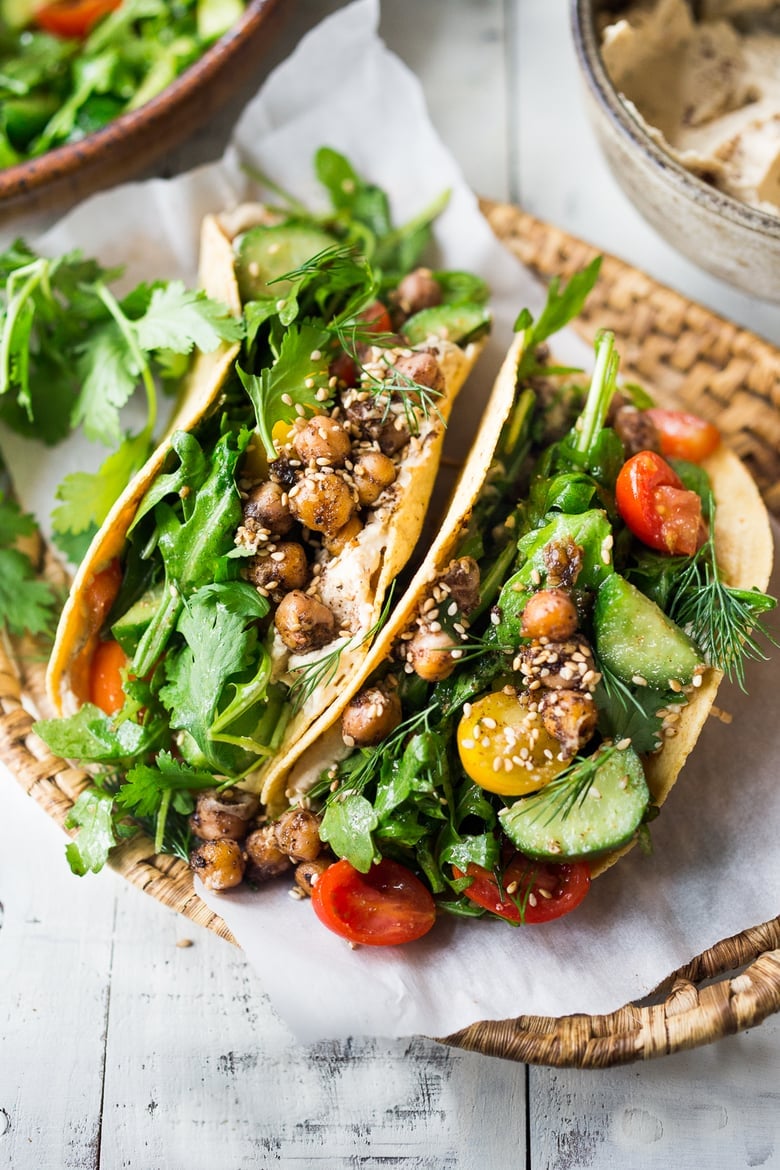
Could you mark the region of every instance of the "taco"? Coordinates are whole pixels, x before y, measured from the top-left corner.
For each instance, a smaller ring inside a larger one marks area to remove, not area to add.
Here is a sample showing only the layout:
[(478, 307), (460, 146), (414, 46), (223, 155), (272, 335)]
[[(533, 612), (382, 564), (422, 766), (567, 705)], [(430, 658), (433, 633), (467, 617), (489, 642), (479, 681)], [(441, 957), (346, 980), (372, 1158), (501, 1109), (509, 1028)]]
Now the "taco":
[(596, 264), (559, 292), (556, 284), (538, 322), (521, 313), (518, 336), (500, 372), (482, 424), (438, 536), (362, 669), (359, 687), (333, 708), (330, 730), (296, 760), (284, 783), (290, 808), (268, 832), (290, 856), (290, 826), (316, 828), (322, 850), (300, 865), (295, 877), (325, 924), (354, 943), (408, 942), (429, 930), (439, 909), (462, 915), (493, 914), (514, 924), (545, 922), (575, 909), (595, 878), (648, 832), (704, 726), (724, 672), (743, 683), (744, 658), (760, 656), (761, 615), (776, 603), (764, 594), (773, 560), (768, 516), (746, 468), (721, 443), (716, 428), (692, 416), (656, 408), (639, 387), (616, 389), (617, 358), (611, 333), (599, 336), (591, 384), (552, 364), (545, 343), (552, 330), (578, 310), (598, 271)]
[[(416, 548), (452, 405), (491, 328), (484, 281), (463, 272), (436, 271), (416, 266), (433, 214), (420, 216), (407, 228), (392, 228), (385, 194), (362, 181), (341, 156), (325, 149), (317, 155), (317, 171), (333, 195), (334, 210), (323, 216), (309, 215), (293, 200), (283, 208), (252, 204), (205, 220), (201, 267), (204, 289), (246, 319), (245, 345), (196, 359), (171, 432), (115, 505), (80, 568), (60, 623), (48, 673), (49, 693), (62, 718), (37, 725), (41, 736), (60, 754), (112, 768), (129, 781), (116, 792), (117, 807), (156, 820), (157, 841), (164, 846), (166, 816), (186, 827), (187, 790), (236, 784), (258, 790), (336, 697), (349, 691), (381, 623), (393, 582)], [(146, 795), (133, 788), (142, 775)]]

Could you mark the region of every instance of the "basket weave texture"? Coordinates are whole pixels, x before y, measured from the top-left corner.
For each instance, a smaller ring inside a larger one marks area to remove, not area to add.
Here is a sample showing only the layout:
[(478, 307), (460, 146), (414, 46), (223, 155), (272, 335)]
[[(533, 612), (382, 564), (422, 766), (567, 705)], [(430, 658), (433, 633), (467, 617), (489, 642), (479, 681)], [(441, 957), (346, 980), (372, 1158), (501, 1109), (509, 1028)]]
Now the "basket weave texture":
[[(578, 328), (589, 341), (604, 326), (615, 332), (621, 351), (621, 368), (626, 377), (649, 385), (660, 402), (683, 405), (716, 422), (729, 443), (750, 468), (771, 511), (780, 516), (780, 352), (762, 340), (666, 288), (618, 259), (607, 256)], [(608, 1016), (522, 1017), (511, 1020), (479, 1022), (442, 1040), (446, 1043), (506, 1059), (563, 1067), (606, 1067), (694, 1047), (754, 1025), (780, 1009), (780, 917), (719, 942), (666, 979), (647, 1003), (631, 1004)], [(0, 640), (0, 758), (24, 788), (62, 827), (73, 803), (88, 782), (86, 772), (54, 757), (32, 731), (33, 718), (48, 714), (41, 649), (30, 638)], [(114, 850), (111, 867), (148, 894), (233, 943), (228, 926), (195, 895), (189, 870), (181, 860), (154, 855), (152, 840), (140, 835)], [(591, 246), (509, 205), (484, 202), (481, 207), (496, 234), (519, 259), (542, 277), (568, 276), (598, 254)], [(41, 548), (41, 574), (53, 581), (62, 580), (61, 571)]]

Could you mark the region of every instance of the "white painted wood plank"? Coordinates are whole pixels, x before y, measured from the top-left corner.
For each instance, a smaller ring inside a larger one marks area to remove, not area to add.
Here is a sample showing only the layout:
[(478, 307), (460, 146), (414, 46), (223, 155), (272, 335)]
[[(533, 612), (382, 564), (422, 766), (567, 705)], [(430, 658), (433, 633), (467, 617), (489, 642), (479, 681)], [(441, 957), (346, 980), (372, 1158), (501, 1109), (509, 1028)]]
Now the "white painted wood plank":
[(719, 1170), (741, 1167), (762, 1167), (767, 1170), (780, 1168), (780, 1020), (775, 1016), (754, 1031), (725, 1039), (718, 1044), (636, 1066), (595, 1073), (530, 1069), (531, 1129), (531, 1166), (553, 1170), (605, 1170), (622, 1164), (634, 1170)]
[[(238, 951), (127, 889), (120, 890), (110, 1007), (100, 1160), (101, 1170), (118, 1170), (126, 1166), (187, 1166), (189, 1170), (209, 1170), (229, 1153), (230, 1165), (326, 1165), (334, 1168), (393, 1164), (394, 1159), (425, 1168), (509, 1166), (525, 1135), (525, 1069), (457, 1052), (418, 1038), (400, 1041), (365, 1039), (300, 1046), (274, 1015), (260, 985)], [(493, 1113), (476, 1105), (485, 1099), (502, 1104), (502, 1126), (496, 1125)], [(192, 938), (195, 945), (181, 950), (175, 946), (178, 937)], [(317, 995), (316, 972), (312, 972), (312, 995)]]
[(1, 1170), (92, 1170), (98, 1166), (99, 1124), (116, 884), (111, 876), (99, 883), (71, 876), (64, 858), (65, 836), (4, 771), (0, 769), (0, 897), (2, 901), (0, 932), (0, 1164)]

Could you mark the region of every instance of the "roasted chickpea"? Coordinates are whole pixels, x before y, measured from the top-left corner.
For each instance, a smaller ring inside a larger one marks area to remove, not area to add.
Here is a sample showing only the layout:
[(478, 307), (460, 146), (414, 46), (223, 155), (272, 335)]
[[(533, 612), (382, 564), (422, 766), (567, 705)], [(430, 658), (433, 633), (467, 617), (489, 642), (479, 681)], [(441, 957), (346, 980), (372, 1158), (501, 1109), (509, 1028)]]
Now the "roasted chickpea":
[(237, 841), (227, 838), (206, 841), (190, 854), (190, 867), (201, 879), (208, 889), (217, 892), (235, 887), (243, 880), (245, 866), (245, 859), (240, 845)]
[(398, 356), (393, 369), (403, 382), (408, 380), (435, 391), (443, 391), (445, 387), (444, 375), (434, 354), (425, 350), (411, 352), (411, 354)]
[(358, 397), (346, 406), (346, 416), (354, 433), (359, 437), (376, 442), (384, 455), (391, 456), (397, 454), (409, 442), (410, 434), (404, 414), (386, 410), (388, 403), (386, 394), (383, 399), (375, 399), (368, 394), (364, 397)]
[(351, 439), (343, 425), (336, 420), (326, 415), (316, 415), (297, 428), (292, 440), (292, 444), (298, 457), (305, 463), (314, 463), (323, 459), (333, 466), (342, 466), (349, 455), (351, 448)]
[(407, 643), (407, 659), (418, 676), (428, 682), (437, 682), (448, 678), (454, 671), (457, 661), (452, 652), (458, 649), (459, 644), (452, 635), (443, 630), (433, 632), (429, 626), (422, 626)]
[(303, 476), (289, 494), (289, 504), (294, 516), (308, 528), (332, 537), (345, 526), (357, 508), (357, 493), (342, 476), (333, 472), (317, 471)]
[(291, 864), (289, 857), (278, 848), (273, 825), (266, 825), (255, 830), (246, 838), (245, 847), (251, 866), (250, 876), (253, 880), (264, 881), (279, 876), (288, 870)]
[(593, 653), (586, 639), (580, 633), (576, 633), (564, 642), (533, 641), (521, 647), (518, 655), (519, 667), (530, 689), (547, 688), (593, 691), (601, 677), (595, 668)]
[(194, 834), (203, 840), (216, 840), (222, 838), (240, 840), (246, 835), (249, 822), (256, 812), (259, 804), (258, 797), (251, 793), (238, 789), (229, 789), (221, 793), (211, 790), (203, 792), (198, 796), (195, 813), (190, 817), (190, 825)]
[(295, 861), (312, 861), (319, 856), (322, 846), (319, 835), (319, 818), (313, 813), (305, 809), (295, 808), (285, 812), (274, 825), (276, 844), (283, 853)]
[(300, 591), (295, 590), (286, 594), (277, 608), (274, 620), (276, 628), (285, 646), (292, 651), (302, 653), (321, 647), (332, 641), (336, 633), (336, 623), (332, 611), (322, 603)]
[(391, 459), (380, 452), (368, 450), (359, 454), (354, 463), (353, 476), (361, 506), (371, 506), (377, 501), (385, 489), (393, 483), (397, 476), (397, 468)]
[(353, 515), (343, 528), (332, 537), (323, 534), (322, 541), (324, 547), (334, 557), (338, 555), (351, 543), (358, 537), (363, 528), (363, 524), (357, 515)]
[(475, 559), (469, 556), (465, 556), (452, 560), (440, 580), (441, 585), (446, 585), (452, 598), (463, 615), (467, 616), (480, 604), (480, 571), (479, 566)]
[(579, 749), (589, 742), (595, 732), (598, 718), (596, 706), (590, 694), (575, 690), (560, 689), (545, 691), (538, 703), (538, 711), (541, 716), (545, 730), (560, 743), (562, 752), (567, 757), (574, 756)]
[(402, 719), (402, 708), (400, 698), (395, 688), (384, 681), (376, 685), (365, 687), (350, 701), (343, 713), (341, 727), (343, 740), (349, 746), (366, 747), (378, 745), (399, 725)]
[(311, 896), (313, 887), (328, 867), (333, 863), (331, 857), (319, 857), (315, 860), (301, 862), (296, 867), (294, 876), (296, 884), (307, 896)]
[(438, 305), (442, 302), (442, 289), (428, 268), (418, 268), (403, 278), (397, 288), (393, 300), (407, 317), (424, 309)]
[(283, 486), (269, 479), (252, 489), (243, 504), (244, 523), (257, 528), (261, 528), (277, 535), (284, 535), (292, 528), (294, 521), (288, 505), (287, 494)]
[(576, 608), (566, 590), (558, 588), (540, 590), (531, 596), (524, 609), (522, 616), (521, 632), (524, 637), (537, 638), (546, 637), (554, 641), (562, 641), (571, 636), (578, 627), (578, 616)]
[(309, 568), (304, 547), (296, 542), (279, 542), (253, 557), (248, 561), (245, 571), (247, 579), (255, 585), (266, 590), (284, 592), (295, 589), (301, 589), (306, 585), (309, 574)]

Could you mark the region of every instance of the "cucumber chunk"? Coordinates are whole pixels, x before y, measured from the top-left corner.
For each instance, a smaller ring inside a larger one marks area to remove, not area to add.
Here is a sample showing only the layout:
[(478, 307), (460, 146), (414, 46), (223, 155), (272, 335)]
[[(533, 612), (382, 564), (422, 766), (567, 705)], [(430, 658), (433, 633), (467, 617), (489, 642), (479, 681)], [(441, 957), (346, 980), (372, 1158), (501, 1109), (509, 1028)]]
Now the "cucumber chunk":
[(489, 331), (491, 323), (491, 314), (483, 305), (470, 304), (443, 304), (422, 310), (408, 319), (403, 326), (403, 333), (411, 345), (420, 344), (432, 336), (446, 340), (462, 346), (476, 339)]
[(271, 226), (260, 225), (252, 228), (238, 238), (235, 245), (236, 257), (235, 265), (240, 294), (243, 302), (269, 296), (283, 299), (290, 283), (278, 279), (296, 270), (324, 250), (338, 242), (327, 233), (303, 224), (286, 223)]
[(618, 848), (630, 840), (641, 822), (651, 799), (640, 759), (632, 747), (606, 755), (595, 774), (590, 788), (568, 811), (551, 807), (552, 793), (544, 789), (532, 796), (523, 798), (499, 813), (504, 833), (520, 851), (533, 858), (556, 861), (585, 858)]
[(133, 656), (143, 634), (160, 607), (164, 587), (160, 585), (151, 588), (141, 597), (119, 618), (114, 622), (111, 628), (111, 634), (129, 657)]
[(658, 606), (624, 578), (614, 573), (603, 582), (596, 597), (593, 618), (597, 653), (602, 662), (624, 681), (629, 682), (636, 676), (643, 678), (651, 688), (666, 689), (672, 679), (686, 686), (692, 681), (696, 668), (702, 664), (702, 658), (693, 642)]

